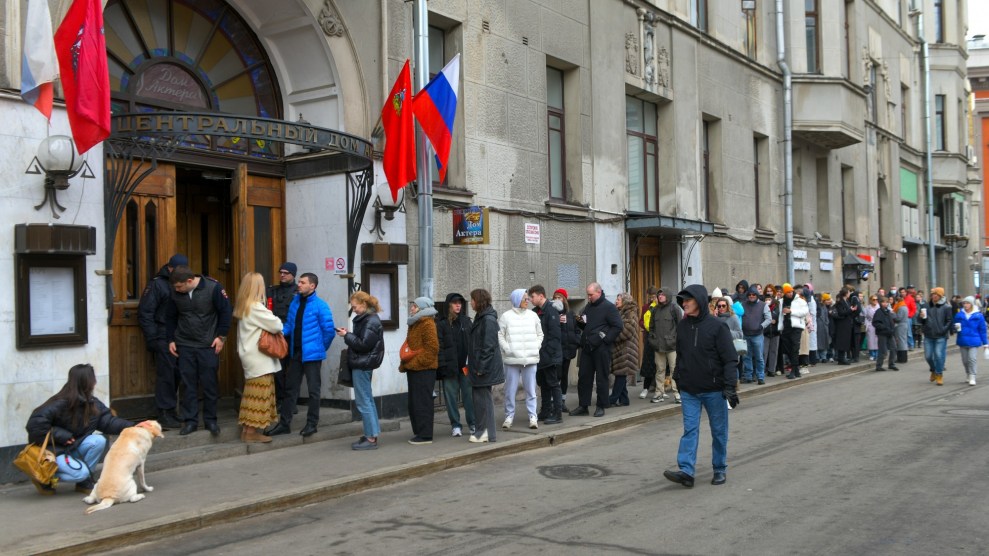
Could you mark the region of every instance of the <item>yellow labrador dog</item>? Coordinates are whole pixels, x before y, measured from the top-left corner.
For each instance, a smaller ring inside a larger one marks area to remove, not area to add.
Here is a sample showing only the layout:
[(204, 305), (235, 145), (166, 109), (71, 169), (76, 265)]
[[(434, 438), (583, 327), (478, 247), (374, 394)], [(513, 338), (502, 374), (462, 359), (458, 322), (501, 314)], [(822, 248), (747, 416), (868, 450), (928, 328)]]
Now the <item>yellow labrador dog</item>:
[(100, 503), (85, 510), (87, 514), (108, 508), (118, 502), (138, 502), (146, 496), (138, 493), (138, 484), (145, 492), (151, 492), (154, 488), (146, 484), (144, 470), (145, 460), (155, 438), (163, 438), (161, 425), (157, 421), (149, 420), (139, 423), (135, 426), (123, 430), (106, 455), (101, 475), (91, 494), (83, 500), (88, 504)]

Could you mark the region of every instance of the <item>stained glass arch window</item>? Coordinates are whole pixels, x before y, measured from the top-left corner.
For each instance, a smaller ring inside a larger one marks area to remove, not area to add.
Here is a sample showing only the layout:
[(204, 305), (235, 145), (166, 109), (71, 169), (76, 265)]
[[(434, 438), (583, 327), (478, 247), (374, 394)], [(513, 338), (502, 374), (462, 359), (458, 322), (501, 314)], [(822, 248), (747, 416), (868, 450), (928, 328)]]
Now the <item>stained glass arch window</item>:
[[(256, 36), (237, 12), (222, 0), (110, 0), (104, 11), (105, 30), (114, 114), (160, 111), (214, 112), (280, 119), (282, 115), (281, 98), (274, 72), (266, 54)], [(193, 137), (188, 139), (188, 146), (230, 153), (269, 157), (278, 156), (276, 144), (220, 137)]]

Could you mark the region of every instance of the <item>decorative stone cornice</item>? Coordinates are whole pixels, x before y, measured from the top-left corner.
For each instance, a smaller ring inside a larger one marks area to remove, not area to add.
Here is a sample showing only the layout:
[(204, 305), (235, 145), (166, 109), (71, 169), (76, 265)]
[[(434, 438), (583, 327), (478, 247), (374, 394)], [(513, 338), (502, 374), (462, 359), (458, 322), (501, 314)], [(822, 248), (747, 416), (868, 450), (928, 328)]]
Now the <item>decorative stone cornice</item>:
[(342, 21), (333, 8), (331, 4), (330, 0), (324, 0), (324, 4), (319, 14), (318, 19), (319, 24), (325, 34), (329, 37), (339, 37), (343, 35), (344, 31), (344, 26)]

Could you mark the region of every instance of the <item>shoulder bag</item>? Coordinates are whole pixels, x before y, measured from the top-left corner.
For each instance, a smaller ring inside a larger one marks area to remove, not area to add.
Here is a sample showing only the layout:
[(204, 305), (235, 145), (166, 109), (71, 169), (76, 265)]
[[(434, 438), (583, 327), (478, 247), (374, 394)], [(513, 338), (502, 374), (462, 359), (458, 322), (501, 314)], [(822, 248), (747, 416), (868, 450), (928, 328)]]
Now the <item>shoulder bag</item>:
[(28, 444), (13, 461), (14, 465), (33, 480), (43, 485), (49, 485), (53, 487), (57, 484), (58, 480), (55, 475), (58, 469), (55, 454), (47, 448), (52, 435), (50, 430), (41, 446), (34, 444)]
[(338, 376), (337, 381), (338, 385), (346, 387), (353, 387), (353, 382), (352, 373), (349, 364), (348, 358), (349, 350), (345, 347), (341, 352)]
[(286, 357), (288, 353), (288, 346), (287, 341), (281, 333), (275, 334), (262, 330), (258, 343), (258, 348), (260, 352), (271, 357), (281, 359)]

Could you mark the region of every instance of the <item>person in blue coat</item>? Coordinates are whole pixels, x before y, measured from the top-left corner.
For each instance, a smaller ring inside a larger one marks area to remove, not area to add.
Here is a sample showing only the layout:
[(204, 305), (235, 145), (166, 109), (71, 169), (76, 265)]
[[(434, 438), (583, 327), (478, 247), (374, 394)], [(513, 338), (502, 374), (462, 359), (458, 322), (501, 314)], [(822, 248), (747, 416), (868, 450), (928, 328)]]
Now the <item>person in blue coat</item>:
[(305, 438), (317, 432), (321, 387), (321, 367), (336, 332), (331, 311), (327, 303), (317, 296), (318, 277), (311, 273), (303, 273), (298, 282), (298, 293), (292, 300), (282, 331), (288, 341), (290, 362), (286, 377), (287, 395), (280, 409), (279, 422), (264, 432), (269, 436), (291, 433), (290, 425), (297, 403), (302, 377), (305, 376), (308, 388), (307, 421), (300, 433)]
[(957, 344), (960, 349), (962, 362), (966, 372), (969, 385), (976, 385), (976, 379), (979, 347), (985, 348), (989, 342), (987, 338), (987, 329), (986, 322), (976, 307), (974, 296), (965, 297), (962, 303), (962, 310), (954, 315), (953, 322), (957, 335)]

